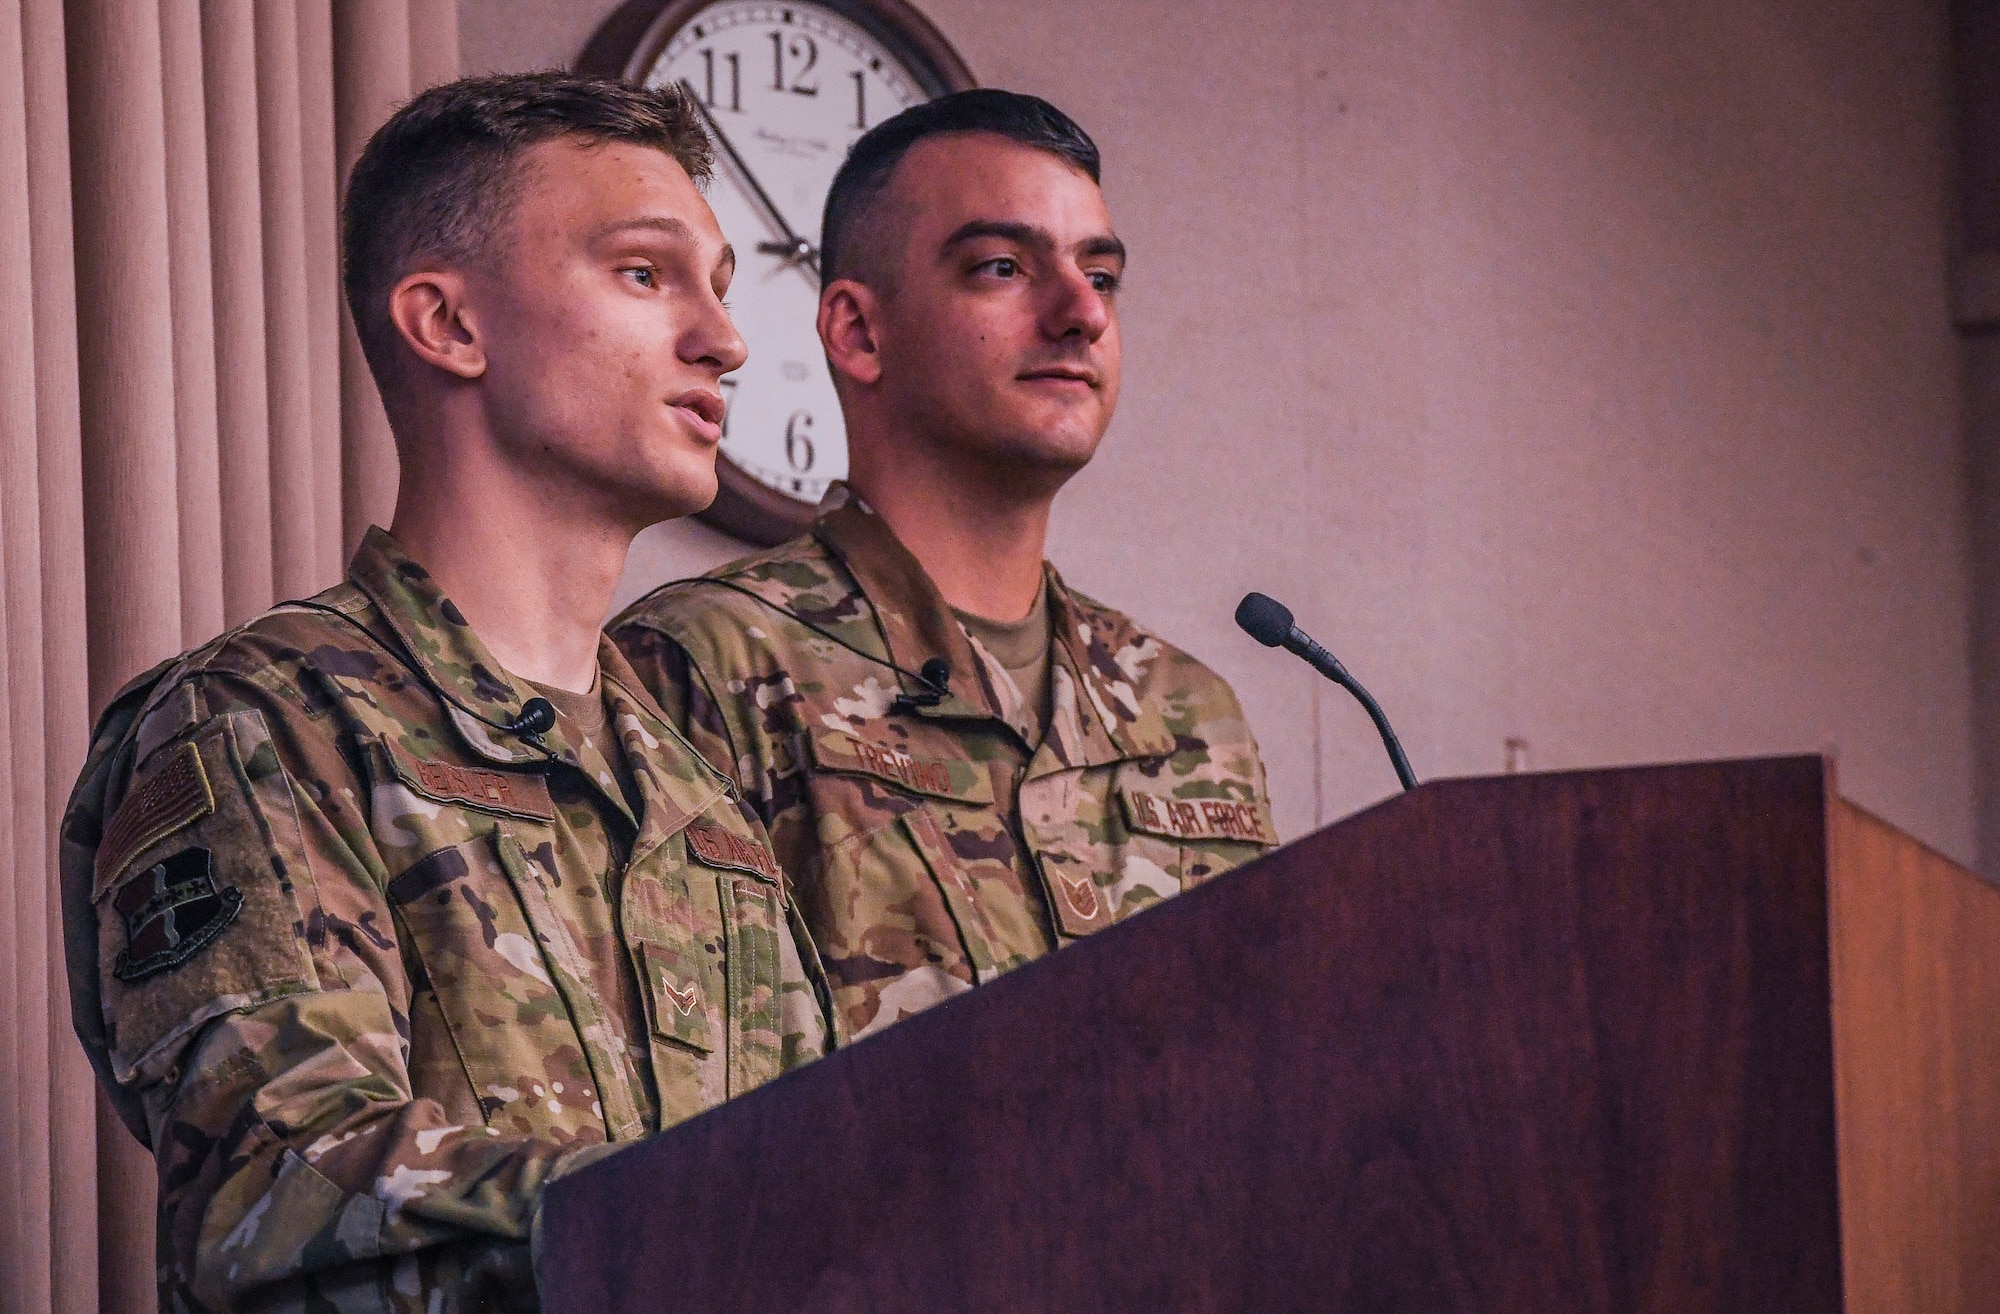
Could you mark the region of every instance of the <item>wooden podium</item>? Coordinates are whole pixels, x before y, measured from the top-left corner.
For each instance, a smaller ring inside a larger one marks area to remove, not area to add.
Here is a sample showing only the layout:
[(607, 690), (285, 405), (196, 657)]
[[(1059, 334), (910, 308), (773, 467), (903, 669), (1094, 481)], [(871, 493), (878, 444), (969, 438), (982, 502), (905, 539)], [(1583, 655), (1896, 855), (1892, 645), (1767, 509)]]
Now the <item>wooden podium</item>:
[(1438, 782), (1387, 802), (555, 1184), (543, 1214), (545, 1302), (551, 1314), (656, 1311), (1062, 1311), (1508, 1311), (1909, 1311), (2000, 1310), (2000, 892), (1834, 795), (1825, 763), (1812, 757)]

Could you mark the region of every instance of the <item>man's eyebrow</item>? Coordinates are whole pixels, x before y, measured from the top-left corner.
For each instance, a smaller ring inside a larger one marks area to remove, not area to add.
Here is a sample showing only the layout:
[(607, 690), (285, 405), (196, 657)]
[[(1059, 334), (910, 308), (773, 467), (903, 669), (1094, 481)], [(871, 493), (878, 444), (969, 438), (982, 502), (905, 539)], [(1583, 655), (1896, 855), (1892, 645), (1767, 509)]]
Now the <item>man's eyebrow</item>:
[(946, 252), (961, 244), (982, 238), (992, 237), (1043, 250), (1053, 250), (1055, 245), (1052, 235), (1046, 230), (1023, 222), (995, 220), (972, 220), (962, 225), (946, 238), (941, 247)]
[(1080, 247), (1079, 254), (1086, 257), (1110, 256), (1116, 259), (1122, 264), (1127, 260), (1127, 250), (1123, 241), (1114, 235), (1106, 234), (1086, 240)]
[(685, 221), (671, 216), (654, 215), (618, 219), (590, 233), (590, 241), (594, 244), (626, 231), (635, 229), (656, 231), (677, 241), (693, 242), (694, 238), (693, 230)]
[[(1048, 230), (1024, 222), (995, 220), (972, 220), (954, 231), (942, 244), (942, 250), (947, 253), (958, 245), (982, 238), (997, 238), (1045, 252), (1056, 250), (1056, 241)], [(1085, 257), (1111, 256), (1122, 262), (1126, 259), (1126, 245), (1114, 235), (1102, 234), (1085, 240), (1077, 246), (1078, 254)]]

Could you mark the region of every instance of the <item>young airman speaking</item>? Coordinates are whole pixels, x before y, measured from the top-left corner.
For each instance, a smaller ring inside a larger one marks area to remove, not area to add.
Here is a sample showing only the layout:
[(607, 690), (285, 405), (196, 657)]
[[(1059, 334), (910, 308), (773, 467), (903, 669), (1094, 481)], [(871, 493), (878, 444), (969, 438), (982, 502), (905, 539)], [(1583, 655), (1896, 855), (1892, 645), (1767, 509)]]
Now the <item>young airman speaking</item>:
[(828, 1036), (821, 983), (757, 816), (680, 738), (600, 627), (632, 538), (643, 526), (705, 506), (714, 494), (722, 379), (746, 354), (721, 300), (735, 262), (699, 189), (710, 163), (697, 112), (680, 93), (544, 74), (462, 80), (421, 94), (378, 131), (353, 171), (345, 206), (345, 277), (350, 309), (397, 437), (403, 472), (392, 527), (370, 530), (339, 586), (284, 605), (134, 681), (105, 711), (64, 825), (64, 902), (76, 1026), (120, 1115), (159, 1161), (159, 1266), (162, 1309), (513, 1310), (538, 1306), (529, 1242), (542, 1187), (558, 1172), (694, 1114), (821, 1052)]

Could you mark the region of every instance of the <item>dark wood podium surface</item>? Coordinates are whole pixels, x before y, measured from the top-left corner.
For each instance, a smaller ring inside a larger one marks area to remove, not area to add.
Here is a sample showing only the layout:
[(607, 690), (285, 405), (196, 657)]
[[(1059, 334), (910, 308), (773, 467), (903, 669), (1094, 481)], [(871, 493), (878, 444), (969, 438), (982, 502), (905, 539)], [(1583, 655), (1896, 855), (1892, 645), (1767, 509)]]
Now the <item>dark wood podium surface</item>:
[(1441, 782), (1387, 802), (553, 1185), (543, 1216), (545, 1304), (553, 1314), (605, 1311), (1796, 1311), (2000, 1309), (2000, 1040), (2000, 965), (2000, 895), (1836, 798), (1818, 757)]

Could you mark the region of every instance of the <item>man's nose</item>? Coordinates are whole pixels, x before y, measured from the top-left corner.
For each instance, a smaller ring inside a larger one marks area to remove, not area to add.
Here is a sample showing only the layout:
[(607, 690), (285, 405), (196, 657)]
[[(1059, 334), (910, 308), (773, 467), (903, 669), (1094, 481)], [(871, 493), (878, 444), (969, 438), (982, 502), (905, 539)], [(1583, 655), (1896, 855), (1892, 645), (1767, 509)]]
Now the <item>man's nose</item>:
[(1053, 339), (1076, 335), (1094, 343), (1106, 332), (1111, 322), (1112, 312), (1108, 299), (1093, 285), (1090, 275), (1081, 269), (1067, 268), (1049, 285), (1051, 290), (1044, 311), (1044, 331)]
[(697, 320), (683, 336), (679, 354), (684, 361), (691, 364), (708, 363), (724, 375), (740, 368), (747, 360), (748, 348), (719, 297), (711, 293), (703, 297)]

